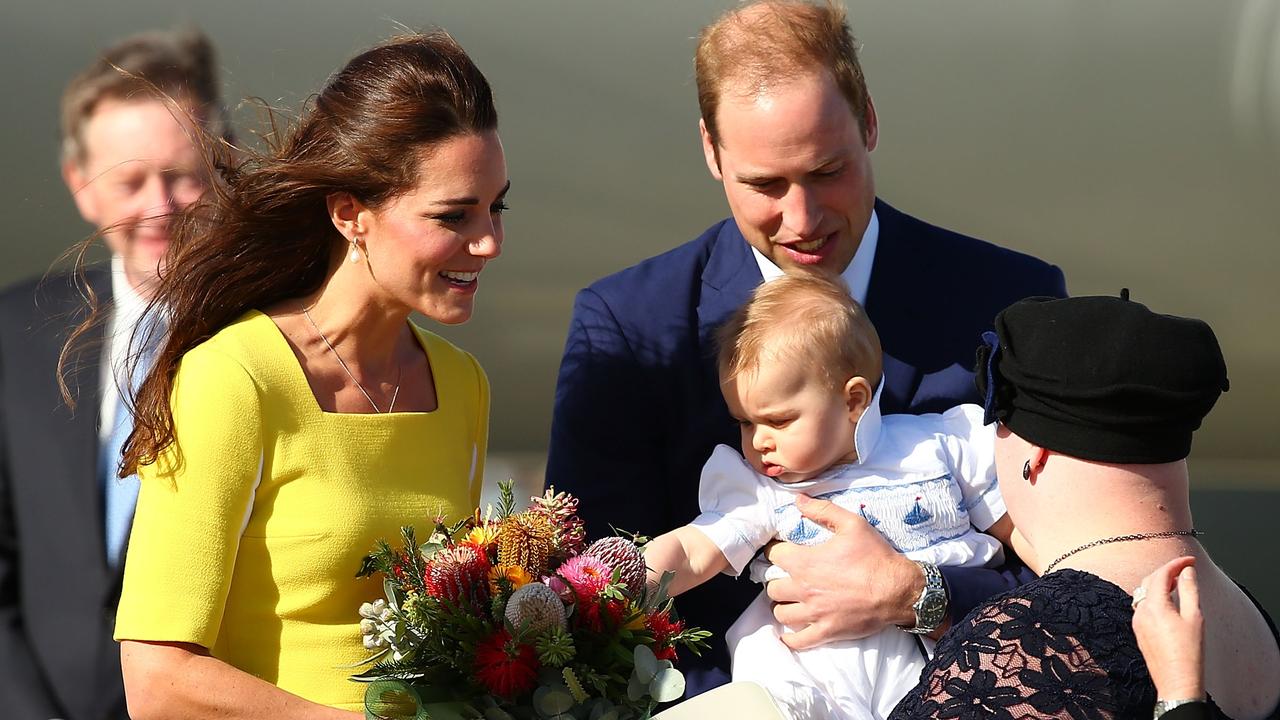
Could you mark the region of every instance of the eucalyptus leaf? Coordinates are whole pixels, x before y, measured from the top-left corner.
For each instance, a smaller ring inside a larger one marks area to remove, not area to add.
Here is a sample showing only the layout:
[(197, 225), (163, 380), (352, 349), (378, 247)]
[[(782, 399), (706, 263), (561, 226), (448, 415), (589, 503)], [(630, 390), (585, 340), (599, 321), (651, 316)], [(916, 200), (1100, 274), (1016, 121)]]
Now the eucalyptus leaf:
[(680, 671), (668, 667), (658, 672), (650, 683), (648, 690), (650, 695), (658, 702), (672, 702), (683, 696), (686, 686), (685, 679)]
[(637, 702), (645, 698), (649, 692), (649, 687), (648, 683), (641, 682), (633, 675), (628, 684), (627, 693), (628, 699), (633, 702)]
[(649, 683), (660, 669), (659, 663), (656, 657), (650, 648), (644, 645), (637, 645), (634, 649), (633, 653), (634, 663), (634, 671), (633, 676), (642, 683)]
[(593, 703), (591, 711), (587, 720), (618, 720), (618, 712), (608, 700), (602, 698)]
[(569, 711), (574, 704), (573, 696), (565, 690), (543, 686), (538, 688), (533, 695), (533, 704), (539, 715), (549, 718), (553, 718)]
[(437, 553), (446, 546), (442, 543), (429, 541), (421, 545), (419, 549), (421, 554), (424, 559), (429, 560)]

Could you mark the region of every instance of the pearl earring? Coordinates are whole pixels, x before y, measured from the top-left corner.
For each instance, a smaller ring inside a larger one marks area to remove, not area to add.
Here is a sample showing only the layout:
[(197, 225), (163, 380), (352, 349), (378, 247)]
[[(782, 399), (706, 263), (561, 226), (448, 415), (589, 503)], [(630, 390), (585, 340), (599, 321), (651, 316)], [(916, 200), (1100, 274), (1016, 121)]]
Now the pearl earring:
[(355, 263), (360, 260), (360, 256), (358, 244), (359, 237), (351, 239), (351, 251), (349, 257), (350, 262)]

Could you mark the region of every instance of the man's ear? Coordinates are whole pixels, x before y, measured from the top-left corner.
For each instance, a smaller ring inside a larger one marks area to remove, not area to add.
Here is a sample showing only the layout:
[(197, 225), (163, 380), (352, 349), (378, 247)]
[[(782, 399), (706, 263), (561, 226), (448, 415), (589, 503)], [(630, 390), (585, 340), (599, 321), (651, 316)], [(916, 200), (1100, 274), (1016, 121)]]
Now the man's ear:
[(714, 140), (709, 133), (704, 120), (699, 119), (699, 128), (704, 154), (704, 158), (711, 175), (718, 181), (723, 182), (723, 177), (720, 169), (718, 151)]
[(855, 425), (870, 405), (874, 396), (874, 393), (868, 380), (861, 376), (854, 376), (848, 379), (844, 386), (844, 394), (851, 421)]
[(868, 94), (867, 103), (867, 116), (864, 131), (864, 140), (867, 151), (870, 152), (874, 150), (878, 142), (878, 120), (874, 104), (872, 99)]
[(366, 231), (369, 209), (351, 193), (343, 191), (330, 193), (326, 198), (326, 205), (331, 221), (336, 229), (350, 242)]
[(70, 193), (79, 213), (85, 221), (95, 226), (99, 225), (99, 214), (96, 199), (92, 192), (83, 191), (88, 181), (84, 170), (79, 163), (73, 160), (68, 160), (63, 162), (61, 169), (62, 178)]

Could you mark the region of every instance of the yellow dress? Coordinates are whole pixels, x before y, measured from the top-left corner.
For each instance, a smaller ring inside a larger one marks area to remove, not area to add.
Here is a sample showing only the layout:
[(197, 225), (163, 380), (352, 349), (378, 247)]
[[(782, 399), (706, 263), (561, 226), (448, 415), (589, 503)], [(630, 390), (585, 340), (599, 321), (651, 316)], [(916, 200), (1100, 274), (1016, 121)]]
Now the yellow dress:
[(172, 399), (177, 442), (152, 465), (144, 467), (115, 629), (116, 640), (186, 642), (205, 646), (217, 658), (316, 703), (361, 710), (364, 685), (348, 681), (352, 665), (367, 657), (358, 624), (358, 605), (382, 596), (381, 580), (354, 578), (361, 559), (380, 537), (396, 543), (401, 525), (415, 525), (425, 539), (436, 517), (456, 519), (478, 502), (487, 442), (489, 387), (475, 358), (435, 335), (414, 327), (431, 364), (439, 407), (431, 413), (343, 414), (322, 412), (290, 347), (270, 318), (254, 310), (187, 353), (179, 366)]

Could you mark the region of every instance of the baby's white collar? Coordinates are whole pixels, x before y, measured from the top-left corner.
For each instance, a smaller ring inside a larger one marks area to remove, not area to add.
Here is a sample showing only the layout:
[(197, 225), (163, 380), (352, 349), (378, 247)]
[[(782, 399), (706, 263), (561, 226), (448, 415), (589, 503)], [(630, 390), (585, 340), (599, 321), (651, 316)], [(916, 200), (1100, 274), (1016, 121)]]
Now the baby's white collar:
[(876, 390), (870, 403), (855, 426), (854, 433), (855, 449), (857, 456), (855, 463), (860, 464), (864, 463), (874, 451), (879, 439), (882, 425), (882, 417), (880, 409), (880, 400), (884, 384), (883, 377)]

